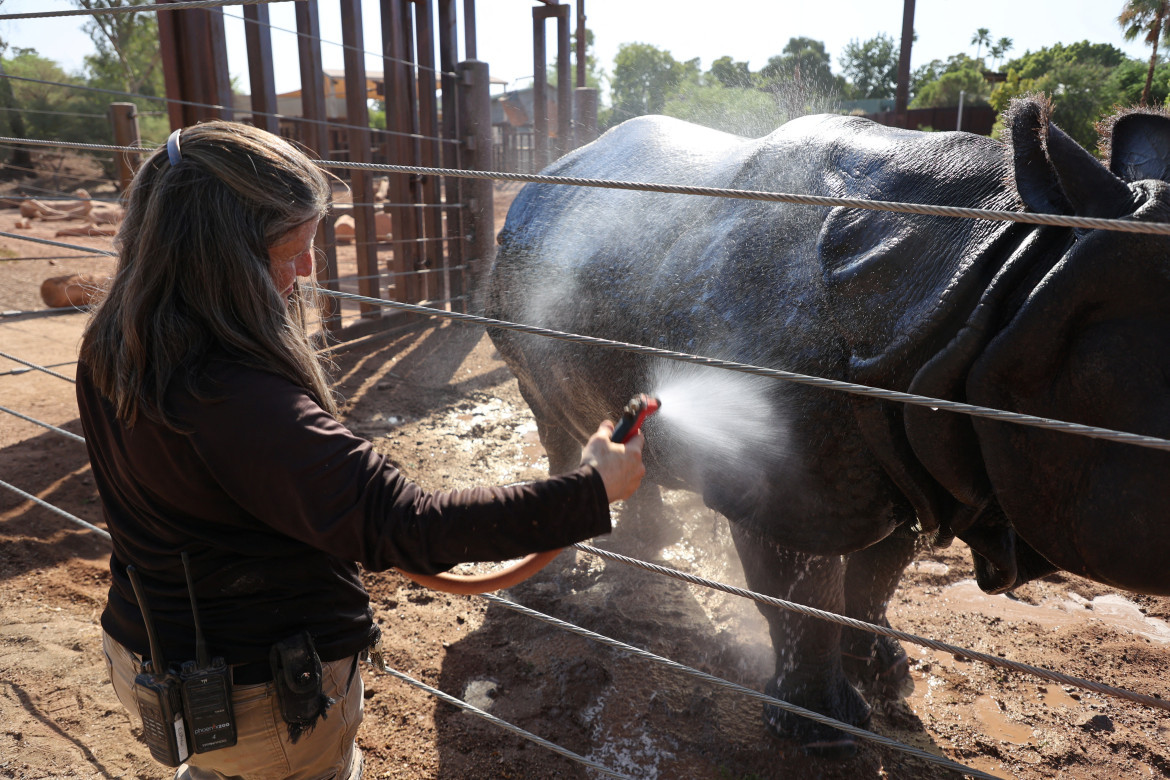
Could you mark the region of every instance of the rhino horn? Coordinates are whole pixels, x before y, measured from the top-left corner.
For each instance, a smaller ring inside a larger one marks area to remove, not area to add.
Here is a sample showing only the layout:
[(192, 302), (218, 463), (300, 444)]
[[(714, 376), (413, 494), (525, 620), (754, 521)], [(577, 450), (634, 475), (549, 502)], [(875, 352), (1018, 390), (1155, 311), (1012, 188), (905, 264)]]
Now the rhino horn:
[(1120, 115), (1114, 122), (1109, 134), (1108, 153), (1110, 170), (1118, 177), (1130, 182), (1146, 179), (1158, 179), (1170, 182), (1170, 118), (1163, 114), (1140, 111)]
[(1017, 192), (1027, 207), (1035, 212), (1106, 218), (1118, 217), (1131, 212), (1133, 205), (1133, 196), (1126, 184), (1048, 119), (1048, 105), (1034, 99), (1019, 99), (1013, 105), (1008, 117), (1013, 167)]

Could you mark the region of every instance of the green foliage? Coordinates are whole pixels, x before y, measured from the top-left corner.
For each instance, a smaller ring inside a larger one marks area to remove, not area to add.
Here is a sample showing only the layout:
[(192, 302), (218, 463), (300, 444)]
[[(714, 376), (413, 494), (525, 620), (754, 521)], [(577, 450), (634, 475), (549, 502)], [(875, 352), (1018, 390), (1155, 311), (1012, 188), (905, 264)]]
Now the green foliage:
[[(1097, 61), (1073, 62), (1065, 60), (1057, 62), (1052, 69), (1033, 78), (1025, 78), (1014, 68), (1007, 69), (1007, 80), (998, 86), (991, 96), (991, 104), (1002, 116), (1014, 97), (1034, 92), (1044, 92), (1052, 102), (1052, 121), (1087, 149), (1095, 149), (1097, 141), (1096, 123), (1113, 110), (1113, 106), (1121, 102), (1122, 76), (1133, 77), (1137, 84), (1129, 84), (1129, 89), (1140, 92), (1145, 82), (1145, 65), (1135, 60), (1111, 69)], [(1170, 68), (1163, 71), (1162, 91), (1165, 96), (1166, 81), (1170, 80)], [(1001, 117), (992, 134), (998, 137), (1004, 126)], [(1140, 73), (1134, 74), (1135, 67)]]
[[(1127, 59), (1114, 69), (1110, 76), (1109, 90), (1120, 105), (1137, 105), (1141, 100), (1148, 73), (1148, 64), (1135, 59)], [(1151, 81), (1151, 87), (1148, 101), (1149, 105), (1164, 105), (1170, 95), (1170, 62), (1161, 61), (1157, 64)]]
[(914, 90), (915, 96), (909, 108), (928, 108), (957, 106), (962, 91), (965, 105), (987, 105), (992, 90), (984, 75), (983, 60), (972, 59), (963, 54), (951, 56), (945, 63), (935, 60), (915, 71), (913, 82), (917, 85)]
[(846, 92), (846, 83), (843, 77), (833, 74), (831, 70), (831, 59), (823, 42), (804, 37), (790, 38), (780, 55), (771, 57), (765, 67), (760, 70), (758, 76), (762, 87), (780, 93), (794, 90), (811, 96), (838, 96)]
[(724, 56), (714, 61), (707, 75), (716, 81), (724, 87), (745, 89), (754, 85), (754, 79), (747, 62), (734, 62), (730, 56)]
[(615, 58), (612, 92), (613, 97), (612, 120), (618, 122), (637, 116), (660, 113), (668, 96), (688, 77), (697, 78), (699, 71), (699, 62), (698, 58), (679, 63), (669, 52), (647, 44), (628, 43), (621, 45)]
[(1033, 53), (1029, 52), (1018, 58), (1007, 63), (1006, 67), (1017, 71), (1022, 79), (1038, 78), (1062, 65), (1079, 64), (1094, 64), (1109, 68), (1117, 67), (1127, 59), (1123, 51), (1110, 44), (1091, 43), (1086, 40), (1068, 45), (1057, 43)]
[(712, 83), (702, 84), (695, 79), (686, 82), (666, 100), (662, 113), (709, 127), (747, 137), (759, 137), (774, 131), (782, 122), (775, 100), (768, 94), (757, 89), (728, 87), (716, 80)]
[(847, 44), (841, 57), (843, 76), (852, 86), (851, 97), (858, 99), (893, 98), (896, 92), (900, 50), (890, 35), (880, 34), (872, 38), (862, 41), (852, 40)]
[[(57, 86), (13, 79), (9, 81), (12, 91), (13, 107), (19, 108), (25, 137), (46, 139), (97, 142), (108, 142), (113, 138), (108, 123), (104, 118), (108, 109), (109, 100), (94, 93), (64, 89)], [(34, 49), (16, 48), (11, 51), (11, 56), (3, 59), (3, 68), (8, 75), (29, 79), (83, 86), (83, 79), (65, 73), (57, 63), (41, 56)], [(12, 134), (12, 111), (3, 111), (0, 120), (6, 134)]]

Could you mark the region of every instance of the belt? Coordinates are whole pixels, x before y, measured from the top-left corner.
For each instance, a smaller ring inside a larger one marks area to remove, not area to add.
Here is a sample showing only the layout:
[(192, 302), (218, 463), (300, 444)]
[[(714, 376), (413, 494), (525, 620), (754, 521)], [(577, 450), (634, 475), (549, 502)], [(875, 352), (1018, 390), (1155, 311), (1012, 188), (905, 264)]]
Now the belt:
[(269, 661), (259, 661), (251, 663), (231, 666), (232, 680), (235, 685), (255, 685), (269, 682), (273, 680), (271, 665)]

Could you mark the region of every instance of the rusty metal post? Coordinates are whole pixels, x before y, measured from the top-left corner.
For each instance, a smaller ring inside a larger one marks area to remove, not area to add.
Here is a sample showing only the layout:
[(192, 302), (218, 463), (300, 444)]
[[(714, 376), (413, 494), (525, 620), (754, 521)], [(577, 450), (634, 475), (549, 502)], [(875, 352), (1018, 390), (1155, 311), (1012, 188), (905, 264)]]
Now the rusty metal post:
[(243, 7), (245, 23), (245, 35), (251, 92), (252, 124), (275, 134), (279, 134), (279, 123), (276, 116), (277, 108), (269, 11), (267, 5), (249, 5)]
[[(419, 165), (423, 167), (439, 167), (441, 155), (437, 139), (439, 132), (437, 94), (436, 61), (434, 43), (435, 35), (431, 10), (431, 0), (419, 0), (415, 5), (419, 117)], [(442, 237), (442, 214), (438, 207), (440, 203), (440, 180), (435, 175), (421, 176), (419, 184), (422, 207), (419, 216), (427, 241), (422, 245), (420, 253), (425, 260), (422, 267), (432, 271), (441, 268), (442, 244), (437, 239)], [(441, 277), (431, 274), (420, 275), (418, 289), (422, 298), (435, 299), (446, 297), (439, 294)]]
[(574, 148), (582, 146), (596, 139), (599, 133), (598, 126), (598, 89), (586, 87), (579, 87), (574, 90)]
[[(442, 136), (445, 140), (441, 145), (443, 167), (459, 169), (463, 167), (460, 143), (451, 143), (458, 139), (459, 115), (456, 80), (458, 32), (455, 15), (455, 0), (439, 0), (439, 23), (442, 123)], [(452, 299), (451, 310), (465, 312), (469, 310), (465, 296), (466, 287), (462, 200), (463, 180), (458, 178), (446, 178), (442, 184), (445, 204), (456, 204), (454, 208), (443, 208), (446, 240), (445, 264), (448, 298)]]
[[(569, 5), (557, 5), (533, 7), (534, 75), (534, 129), (537, 158), (537, 168), (543, 168), (552, 160), (564, 154), (571, 145), (572, 101), (572, 90), (570, 56)], [(551, 18), (557, 20), (557, 93), (556, 120), (557, 134), (555, 143), (550, 143), (549, 125), (550, 119), (547, 97), (547, 48), (545, 30), (545, 21)]]
[(464, 0), (465, 53), (467, 60), (472, 61), (477, 60), (477, 46), (476, 42), (477, 36), (476, 23), (475, 0)]
[[(300, 141), (320, 159), (329, 160), (328, 132), (326, 127), (327, 113), (325, 109), (324, 76), (322, 63), (318, 9), (316, 0), (294, 3), (298, 36), (298, 48), (302, 101), (302, 116), (306, 121), (300, 124)], [(326, 217), (319, 227), (314, 243), (317, 251), (325, 257), (324, 279), (319, 282), (327, 289), (336, 291), (340, 289), (334, 222), (332, 217)], [(333, 333), (342, 327), (340, 300), (322, 295), (321, 306), (325, 327)]]
[(554, 148), (557, 159), (567, 153), (572, 147), (573, 93), (571, 62), (570, 5), (555, 5), (547, 9), (554, 12), (557, 23), (558, 44), (557, 49), (557, 140)]
[(547, 59), (545, 29), (543, 8), (535, 6), (532, 10), (533, 22), (533, 66), (534, 72), (533, 95), (533, 114), (532, 118), (534, 134), (534, 169), (538, 171), (546, 167), (549, 161), (549, 122), (547, 96)]
[[(202, 9), (157, 13), (166, 94), (168, 98), (204, 105), (194, 105), (172, 102), (168, 104), (168, 113), (172, 129), (188, 126), (203, 120), (220, 118), (233, 119), (231, 89), (226, 50), (226, 39), (222, 12)], [(155, 0), (163, 4), (173, 0)]]
[(583, 88), (587, 86), (586, 80), (587, 50), (586, 44), (587, 40), (586, 27), (585, 0), (577, 0), (577, 20), (576, 31), (577, 35), (576, 50), (576, 88)]
[[(464, 170), (490, 170), (492, 159), (492, 137), (489, 69), (487, 63), (476, 61), (459, 62), (460, 104), (459, 113), (462, 124), (460, 135), (464, 142)], [(469, 257), (466, 262), (469, 267), (470, 286), (474, 289), (483, 272), (489, 267), (495, 251), (494, 197), (491, 180), (469, 179), (464, 187), (468, 218), (467, 227), (470, 237)]]
[[(384, 60), (384, 89), (386, 104), (387, 129), (393, 134), (387, 136), (387, 159), (391, 164), (413, 165), (412, 119), (413, 93), (413, 70), (408, 50), (410, 10), (405, 0), (381, 0), (381, 13)], [(389, 198), (395, 205), (390, 208), (394, 245), (388, 270), (397, 275), (392, 277), (393, 292), (387, 297), (404, 302), (417, 302), (413, 273), (416, 269), (418, 255), (416, 242), (420, 232), (415, 209), (405, 204), (414, 203), (412, 177), (407, 174), (390, 174)]]
[[(138, 120), (137, 106), (132, 103), (115, 102), (110, 104), (108, 113), (112, 127), (115, 145), (126, 147), (141, 147), (141, 141)], [(132, 152), (122, 152), (115, 155), (115, 160), (120, 191), (124, 194), (127, 192), (135, 171), (140, 163), (140, 155)]]
[(894, 112), (897, 118), (895, 122), (898, 127), (907, 127), (906, 114), (908, 106), (908, 95), (909, 89), (911, 52), (914, 34), (914, 26), (915, 0), (904, 0), (904, 10), (896, 92)]
[[(368, 89), (364, 58), (361, 7), (361, 0), (340, 0), (344, 56), (347, 136), (350, 162), (370, 163), (371, 155), (369, 121), (367, 101)], [(377, 240), (374, 216), (372, 176), (369, 171), (351, 170), (350, 177), (355, 231), (354, 242), (356, 255), (359, 293), (368, 297), (380, 297), (377, 257)], [(362, 317), (376, 318), (382, 316), (382, 308), (370, 304), (361, 304), (360, 309)]]

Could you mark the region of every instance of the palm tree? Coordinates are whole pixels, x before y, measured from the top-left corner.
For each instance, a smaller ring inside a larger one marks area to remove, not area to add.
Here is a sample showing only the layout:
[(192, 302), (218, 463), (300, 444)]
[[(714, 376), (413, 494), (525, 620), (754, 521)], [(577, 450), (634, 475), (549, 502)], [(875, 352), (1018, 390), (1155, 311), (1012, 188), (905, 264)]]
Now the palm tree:
[(1012, 39), (1008, 37), (1001, 37), (997, 42), (989, 47), (989, 55), (996, 60), (996, 68), (999, 69), (1002, 64), (1002, 60), (1013, 47), (1014, 43)]
[(990, 45), (991, 41), (989, 28), (979, 28), (971, 40), (971, 44), (977, 46), (975, 58), (977, 61), (979, 58), (981, 49), (983, 45)]
[(1157, 64), (1157, 52), (1159, 40), (1167, 33), (1165, 23), (1170, 15), (1170, 0), (1128, 0), (1117, 22), (1122, 27), (1126, 40), (1133, 41), (1140, 33), (1145, 33), (1145, 40), (1152, 48), (1147, 77), (1140, 102), (1143, 106), (1147, 105), (1154, 71)]

